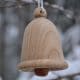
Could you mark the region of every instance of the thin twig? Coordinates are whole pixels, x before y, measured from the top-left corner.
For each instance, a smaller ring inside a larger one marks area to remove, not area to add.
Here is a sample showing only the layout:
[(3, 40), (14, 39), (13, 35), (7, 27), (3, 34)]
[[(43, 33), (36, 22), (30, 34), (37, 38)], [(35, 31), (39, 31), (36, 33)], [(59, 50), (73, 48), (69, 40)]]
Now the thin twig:
[[(7, 8), (18, 7), (18, 5), (25, 6), (30, 3), (22, 1), (17, 0), (19, 1), (0, 1), (0, 8)], [(4, 6), (4, 4), (5, 4), (5, 5)], [(6, 5), (7, 4), (9, 5)]]

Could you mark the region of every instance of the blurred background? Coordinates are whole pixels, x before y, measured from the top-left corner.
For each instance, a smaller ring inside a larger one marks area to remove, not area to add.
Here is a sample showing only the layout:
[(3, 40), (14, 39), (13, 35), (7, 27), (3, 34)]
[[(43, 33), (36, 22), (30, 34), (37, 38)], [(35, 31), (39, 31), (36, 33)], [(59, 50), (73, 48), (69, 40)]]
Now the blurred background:
[(17, 64), (19, 63), (21, 54), (21, 49), (23, 37), (23, 33), (25, 28), (29, 22), (33, 19), (33, 12), (35, 8), (36, 6), (37, 8), (37, 4), (35, 0), (0, 0), (0, 80), (80, 80), (80, 0), (44, 0), (44, 6), (46, 9), (48, 13), (48, 19), (50, 19), (57, 27), (60, 33), (63, 47), (64, 54), (65, 58), (69, 64), (69, 68), (65, 70), (59, 71), (51, 71), (47, 76), (43, 77), (39, 77), (33, 74), (35, 73), (31, 72), (22, 72), (17, 70)]

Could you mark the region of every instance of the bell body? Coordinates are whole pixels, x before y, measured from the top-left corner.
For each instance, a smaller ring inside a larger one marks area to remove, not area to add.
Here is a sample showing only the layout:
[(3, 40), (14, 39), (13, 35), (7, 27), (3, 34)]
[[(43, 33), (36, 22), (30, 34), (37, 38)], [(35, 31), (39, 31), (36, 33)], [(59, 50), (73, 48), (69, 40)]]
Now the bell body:
[(29, 23), (25, 30), (24, 35), (22, 49), (21, 59), (21, 63), (19, 65), (19, 69), (23, 70), (24, 71), (34, 71), (34, 69), (39, 68), (45, 68), (51, 70), (61, 70), (67, 68), (67, 64), (64, 60), (63, 52), (62, 50), (60, 38), (59, 34), (55, 26), (52, 22), (47, 19), (43, 17), (38, 17), (40, 18), (36, 18)]

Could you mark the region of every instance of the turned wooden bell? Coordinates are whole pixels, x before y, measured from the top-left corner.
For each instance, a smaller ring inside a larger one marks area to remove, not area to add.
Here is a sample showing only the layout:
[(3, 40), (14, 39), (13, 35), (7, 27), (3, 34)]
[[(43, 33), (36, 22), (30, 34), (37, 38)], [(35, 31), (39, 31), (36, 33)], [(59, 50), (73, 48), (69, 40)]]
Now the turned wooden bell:
[(22, 49), (21, 59), (21, 63), (18, 65), (19, 69), (23, 70), (24, 71), (36, 71), (34, 72), (38, 75), (45, 76), (48, 72), (50, 70), (62, 70), (68, 67), (67, 63), (64, 60), (63, 52), (62, 49), (60, 39), (60, 37), (55, 25), (49, 20), (45, 17), (47, 16), (46, 10), (42, 10), (41, 8), (37, 8), (34, 13), (35, 17), (28, 25), (25, 30), (24, 35)]

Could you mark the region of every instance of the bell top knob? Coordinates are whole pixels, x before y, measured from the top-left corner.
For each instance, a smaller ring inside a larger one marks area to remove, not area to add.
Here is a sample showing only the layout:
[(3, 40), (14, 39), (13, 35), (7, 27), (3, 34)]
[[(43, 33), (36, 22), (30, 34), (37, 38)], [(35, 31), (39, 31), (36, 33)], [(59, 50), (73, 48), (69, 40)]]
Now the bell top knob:
[(45, 9), (40, 7), (36, 8), (34, 12), (34, 16), (35, 18), (42, 17), (47, 17), (47, 13)]

